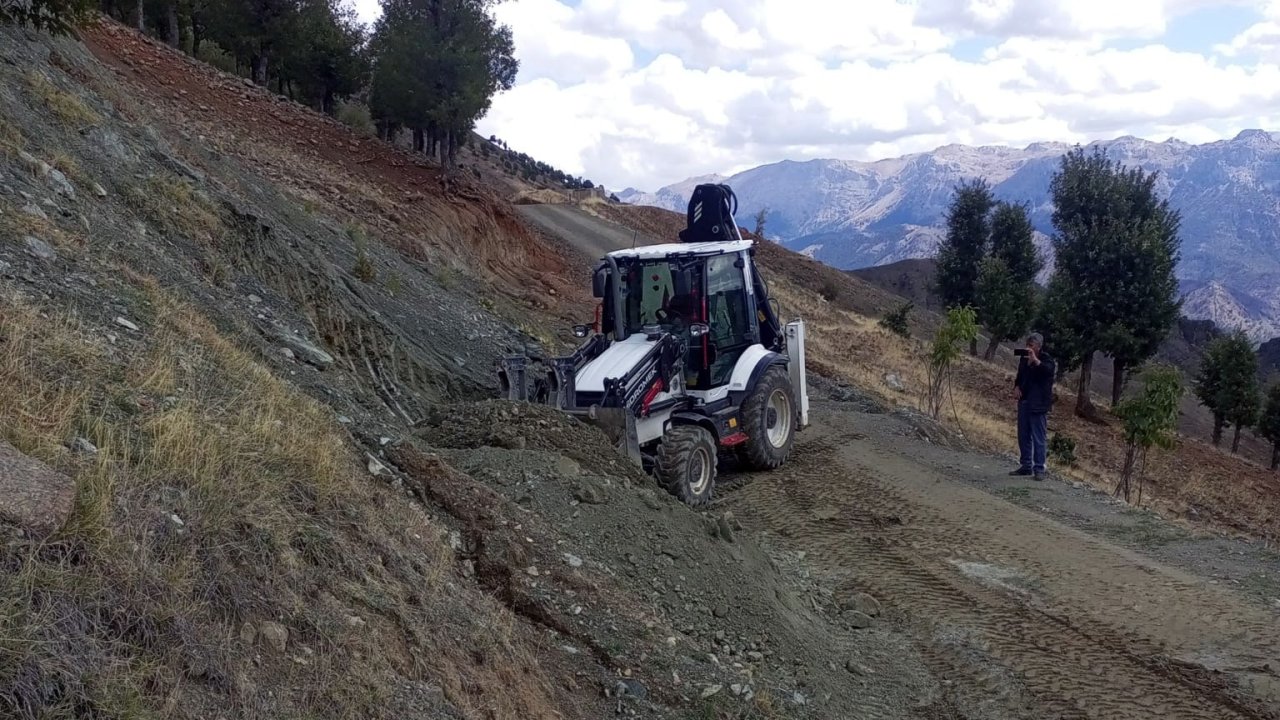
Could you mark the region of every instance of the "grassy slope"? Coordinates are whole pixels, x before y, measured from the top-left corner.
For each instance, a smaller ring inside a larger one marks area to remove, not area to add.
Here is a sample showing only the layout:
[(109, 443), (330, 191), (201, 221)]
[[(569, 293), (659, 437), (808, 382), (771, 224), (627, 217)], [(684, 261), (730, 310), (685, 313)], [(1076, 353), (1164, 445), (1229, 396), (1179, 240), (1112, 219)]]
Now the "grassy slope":
[[(939, 319), (931, 312), (916, 312), (912, 339), (903, 339), (879, 327), (875, 321), (902, 299), (857, 278), (768, 243), (761, 246), (760, 257), (772, 288), (789, 316), (799, 314), (807, 321), (810, 344), (808, 357), (814, 369), (829, 377), (844, 379), (891, 403), (916, 408), (924, 407), (926, 338), (931, 337)], [(1213, 523), (1240, 532), (1274, 538), (1280, 535), (1280, 477), (1258, 464), (1211, 447), (1197, 436), (1183, 436), (1175, 453), (1152, 452), (1143, 502), (1153, 503), (1174, 514)], [(1015, 410), (1010, 393), (1014, 366), (1008, 359), (998, 365), (965, 356), (955, 372), (954, 405), (943, 420), (983, 448), (999, 453), (1016, 453)], [(1050, 431), (1076, 440), (1076, 464), (1057, 468), (1072, 478), (1113, 490), (1125, 451), (1117, 422), (1102, 426), (1088, 423), (1070, 414), (1072, 394), (1069, 384), (1056, 388), (1060, 409), (1051, 416)], [(684, 225), (683, 215), (649, 207), (606, 207), (596, 210), (613, 220), (659, 237), (673, 237)], [(900, 377), (906, 392), (893, 392), (884, 379), (889, 372)]]

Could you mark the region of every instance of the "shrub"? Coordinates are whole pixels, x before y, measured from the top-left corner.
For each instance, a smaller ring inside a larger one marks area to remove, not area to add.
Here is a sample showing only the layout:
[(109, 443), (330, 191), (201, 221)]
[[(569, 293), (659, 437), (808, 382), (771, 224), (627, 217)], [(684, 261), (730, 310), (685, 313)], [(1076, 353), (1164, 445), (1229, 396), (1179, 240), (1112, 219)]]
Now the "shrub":
[(910, 330), (909, 326), (910, 316), (914, 303), (909, 301), (885, 315), (877, 324), (904, 338), (910, 337)]
[(237, 74), (238, 69), (235, 57), (226, 51), (216, 43), (205, 39), (201, 44), (197, 59), (222, 71), (231, 74)]
[(1076, 462), (1075, 447), (1075, 441), (1071, 438), (1063, 435), (1059, 433), (1055, 433), (1049, 441), (1047, 449), (1049, 454), (1052, 459), (1064, 465), (1072, 465)]
[(351, 101), (338, 101), (335, 111), (335, 117), (340, 122), (362, 135), (372, 137), (376, 135), (376, 129), (368, 106), (362, 103)]

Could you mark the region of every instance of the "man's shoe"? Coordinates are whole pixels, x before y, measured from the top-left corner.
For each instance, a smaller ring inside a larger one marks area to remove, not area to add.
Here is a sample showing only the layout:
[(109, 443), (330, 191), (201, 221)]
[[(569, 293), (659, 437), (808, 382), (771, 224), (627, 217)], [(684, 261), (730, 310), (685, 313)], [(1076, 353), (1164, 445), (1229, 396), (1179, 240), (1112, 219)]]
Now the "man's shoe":
[(1014, 470), (1009, 473), (1010, 476), (1027, 476), (1032, 475), (1032, 470), (1025, 468), (1019, 468)]
[(1034, 481), (1044, 481), (1046, 475), (1042, 472), (1035, 472), (1034, 475)]

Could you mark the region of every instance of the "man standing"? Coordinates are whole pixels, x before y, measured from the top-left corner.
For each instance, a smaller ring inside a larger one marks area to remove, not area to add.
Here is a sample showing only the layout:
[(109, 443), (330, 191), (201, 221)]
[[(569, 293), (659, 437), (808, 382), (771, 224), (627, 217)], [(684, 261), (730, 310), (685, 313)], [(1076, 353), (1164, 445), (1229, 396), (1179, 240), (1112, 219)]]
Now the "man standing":
[(1035, 480), (1043, 480), (1047, 450), (1047, 416), (1053, 402), (1053, 386), (1056, 370), (1055, 360), (1043, 349), (1043, 337), (1038, 333), (1033, 333), (1027, 338), (1024, 351), (1018, 351), (1021, 356), (1017, 373), (1014, 382), (1014, 396), (1018, 403), (1017, 424), (1020, 455), (1020, 467), (1009, 474), (1019, 476), (1034, 475)]

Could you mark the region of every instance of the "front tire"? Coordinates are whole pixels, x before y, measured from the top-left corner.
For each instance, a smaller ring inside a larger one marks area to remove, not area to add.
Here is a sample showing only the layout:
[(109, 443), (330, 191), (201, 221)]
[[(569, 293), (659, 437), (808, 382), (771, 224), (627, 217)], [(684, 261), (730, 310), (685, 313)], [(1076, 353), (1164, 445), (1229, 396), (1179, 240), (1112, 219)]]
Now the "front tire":
[(699, 425), (678, 425), (671, 428), (663, 437), (657, 449), (654, 460), (654, 472), (660, 484), (671, 494), (692, 507), (699, 507), (708, 504), (712, 497), (716, 477), (717, 449), (711, 433)]
[(740, 458), (752, 470), (776, 469), (784, 463), (791, 452), (798, 423), (795, 396), (786, 368), (781, 365), (771, 365), (760, 378), (742, 406), (743, 428), (749, 438), (741, 447)]

